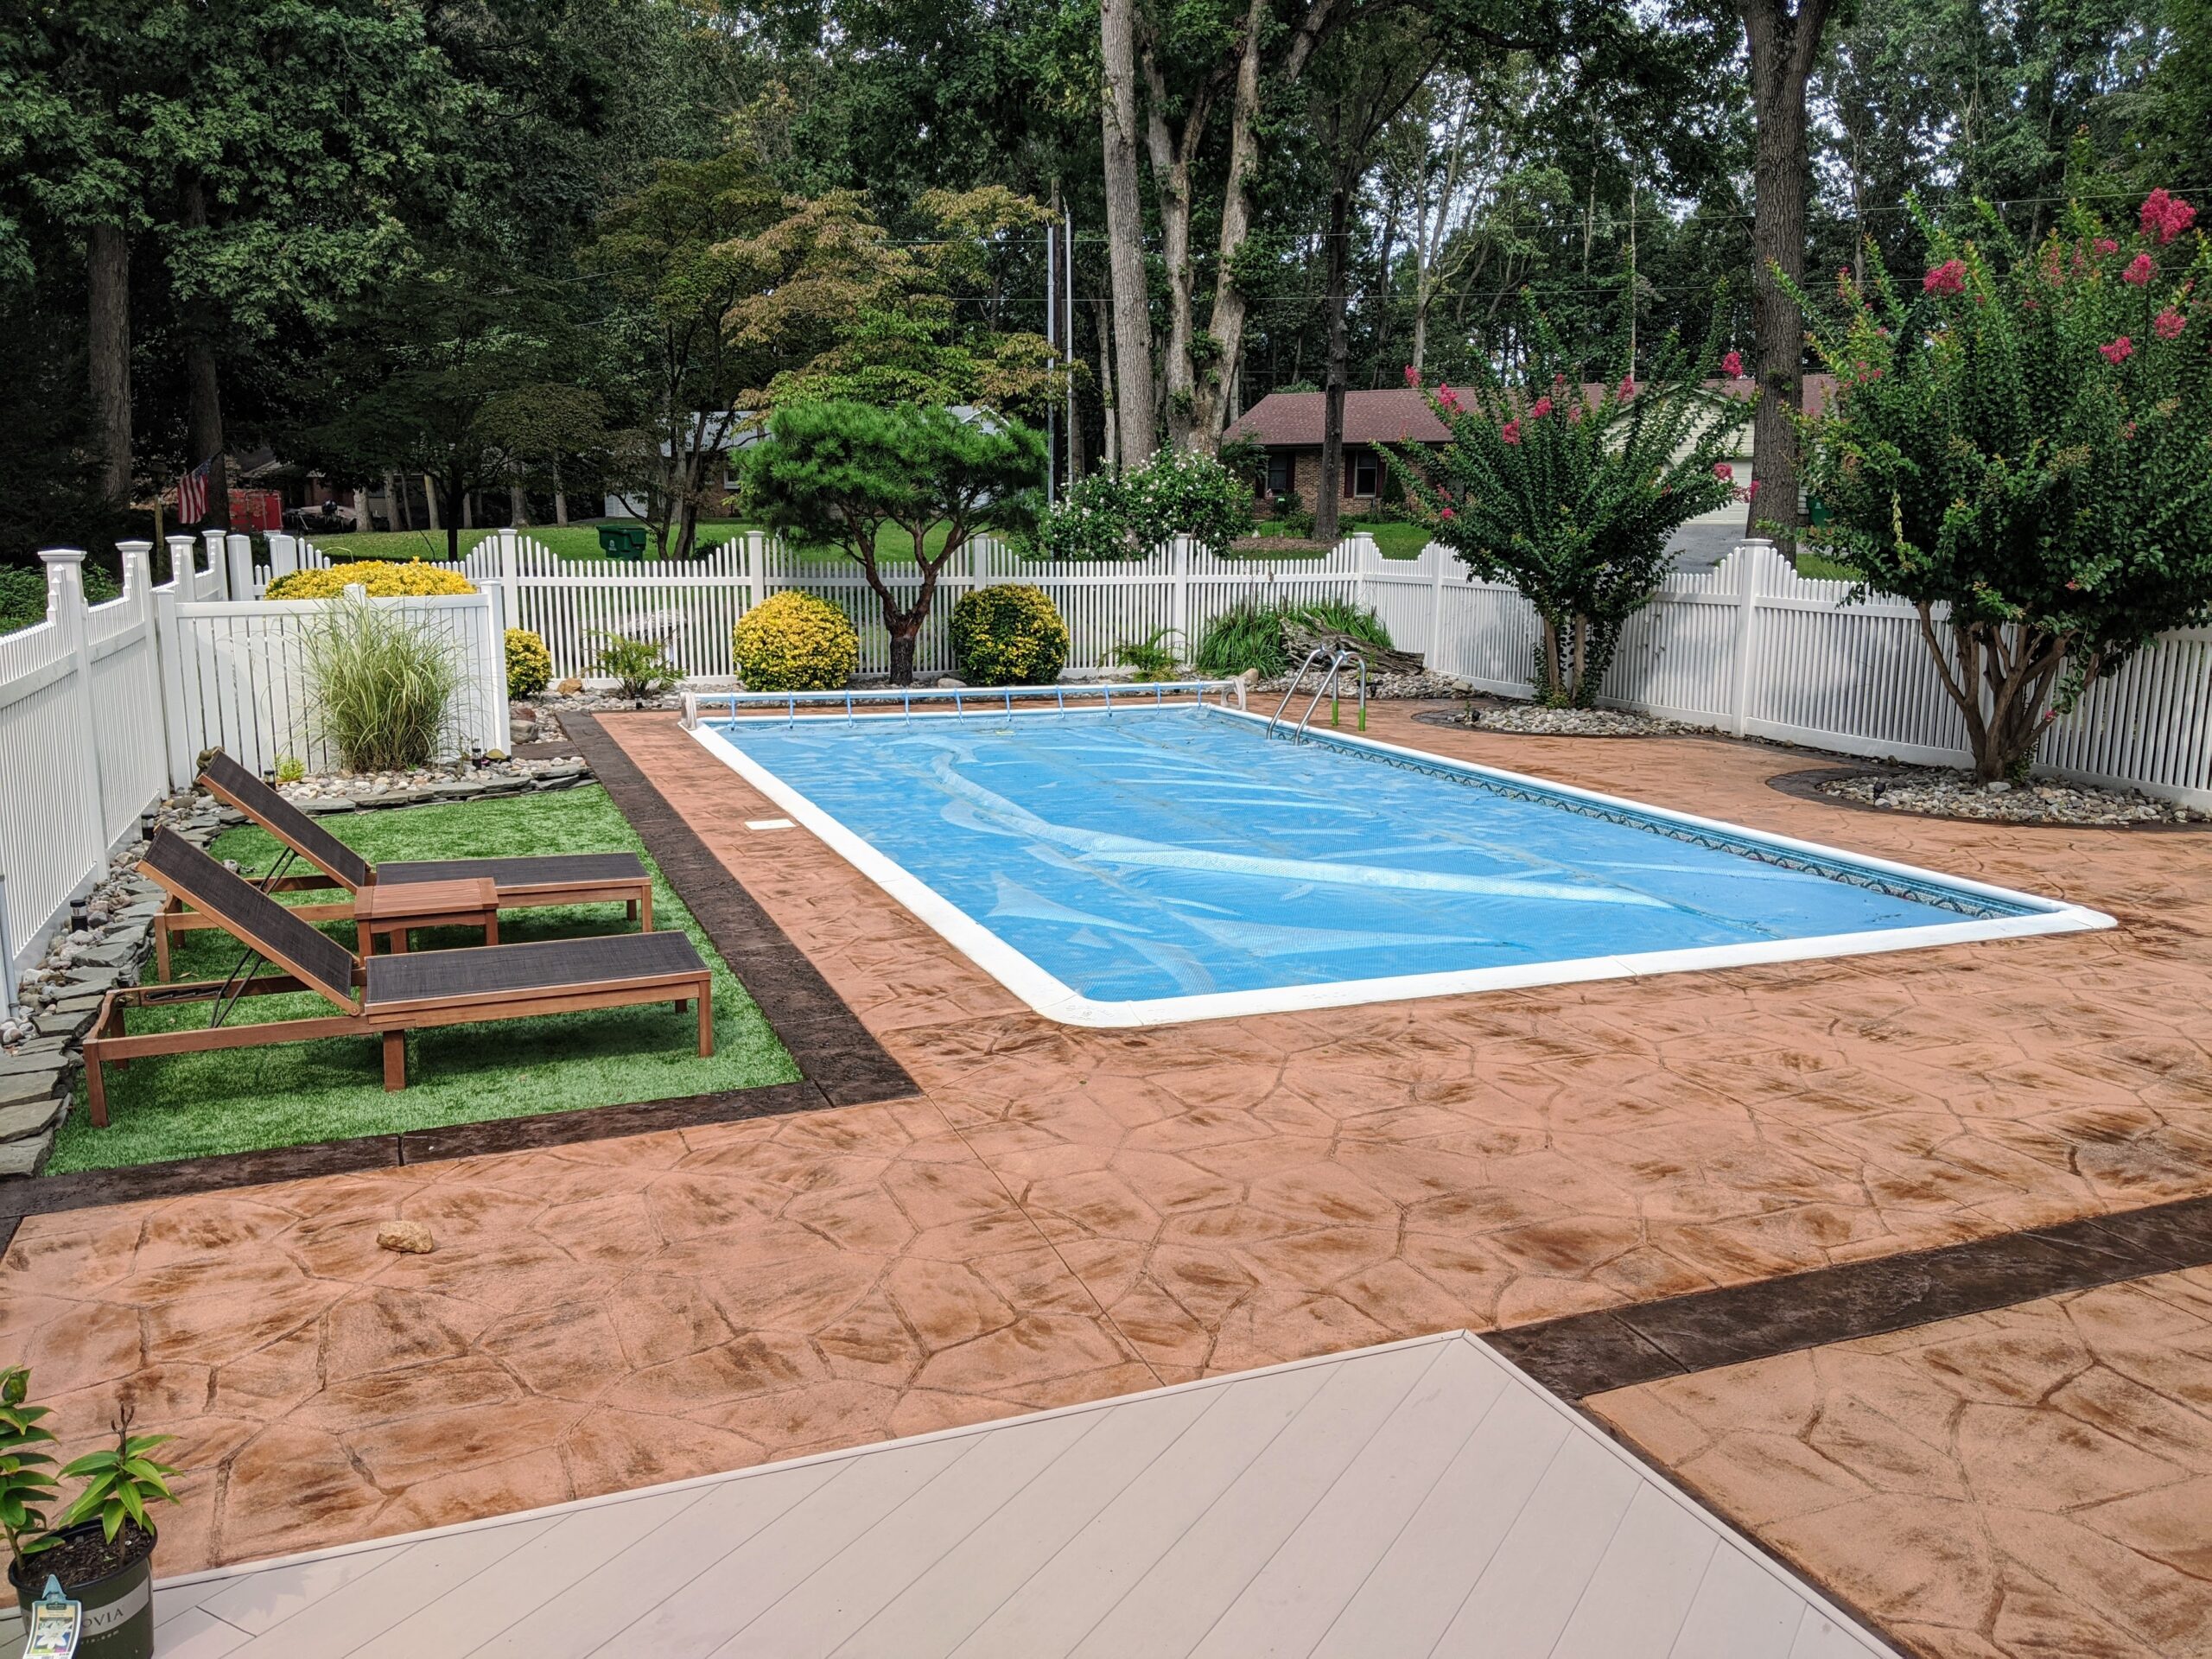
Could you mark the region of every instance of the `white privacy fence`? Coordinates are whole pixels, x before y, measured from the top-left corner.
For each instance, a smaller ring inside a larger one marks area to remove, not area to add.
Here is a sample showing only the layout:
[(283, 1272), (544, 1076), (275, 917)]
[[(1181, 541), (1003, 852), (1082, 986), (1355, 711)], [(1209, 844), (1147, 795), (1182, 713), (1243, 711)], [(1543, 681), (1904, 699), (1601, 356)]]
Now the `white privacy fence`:
[[(309, 710), (301, 644), (319, 604), (258, 601), (248, 537), (169, 537), (170, 581), (152, 582), (150, 543), (122, 542), (123, 594), (97, 607), (85, 602), (81, 550), (47, 550), (48, 620), (0, 638), (0, 754), (6, 756), (6, 790), (0, 796), (0, 874), (4, 876), (1, 961), (11, 1002), (15, 973), (35, 958), (76, 898), (100, 879), (113, 849), (137, 835), (140, 815), (162, 796), (191, 782), (200, 751), (220, 746), (257, 771), (295, 757), (312, 770), (332, 761)], [(501, 594), (496, 588), (473, 595), (378, 601), (449, 641), (462, 674), (445, 738), (448, 753), (508, 744)]]
[[(1887, 596), (1847, 607), (1849, 582), (1802, 578), (1766, 543), (1742, 545), (1711, 570), (1671, 574), (1649, 607), (1630, 620), (1602, 690), (1603, 702), (1705, 727), (1856, 754), (1936, 765), (1964, 765), (1970, 760), (1962, 721), (1929, 662), (1914, 606)], [(2043, 768), (2064, 777), (2146, 791), (2212, 808), (2212, 629), (2194, 628), (2164, 634), (2092, 690), (2046, 733), (2037, 757)], [(1415, 562), (1375, 561), (1365, 569), (1363, 591), (1402, 648), (1425, 653), (1430, 667), (1505, 696), (1528, 695), (1539, 632), (1533, 609), (1510, 586), (1461, 581), (1462, 566), (1433, 544)]]

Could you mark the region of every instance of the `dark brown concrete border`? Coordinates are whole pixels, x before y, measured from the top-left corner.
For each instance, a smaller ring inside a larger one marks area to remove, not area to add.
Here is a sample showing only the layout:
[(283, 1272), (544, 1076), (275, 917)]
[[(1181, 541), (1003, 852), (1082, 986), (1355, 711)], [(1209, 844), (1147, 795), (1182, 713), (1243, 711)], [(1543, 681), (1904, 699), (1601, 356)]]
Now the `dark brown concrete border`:
[(1880, 807), (1827, 792), (1821, 785), (1857, 777), (1898, 778), (1907, 773), (1876, 764), (1805, 768), (1771, 775), (1766, 781), (1769, 788), (1796, 799), (1854, 812), (1876, 814), (1889, 818), (1910, 818), (1944, 823), (1970, 825), (2005, 830), (2064, 831), (2074, 833), (2204, 833), (2212, 830), (2212, 822), (2183, 822), (2150, 821), (2115, 824), (2089, 824), (2027, 820), (1980, 819), (1953, 815)]
[(1910, 1327), (2154, 1274), (2212, 1265), (2212, 1198), (2196, 1198), (1914, 1253), (1864, 1262), (1503, 1330), (1486, 1339), (1546, 1386), (1569, 1399)]
[(753, 1000), (806, 1078), (831, 1105), (859, 1104), (915, 1096), (919, 1092), (912, 1078), (825, 980), (815, 964), (782, 931), (592, 715), (564, 710), (562, 728), (645, 844), (658, 867)]

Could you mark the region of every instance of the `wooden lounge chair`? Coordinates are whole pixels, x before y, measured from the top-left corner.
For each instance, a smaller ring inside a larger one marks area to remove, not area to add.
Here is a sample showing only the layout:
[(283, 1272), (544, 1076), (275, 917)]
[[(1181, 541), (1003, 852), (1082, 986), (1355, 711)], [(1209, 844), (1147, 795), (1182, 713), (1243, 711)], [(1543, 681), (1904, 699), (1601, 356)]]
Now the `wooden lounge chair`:
[[(226, 753), (216, 750), (202, 767), (199, 780), (216, 796), (259, 823), (286, 848), (286, 861), (302, 857), (321, 874), (276, 875), (262, 884), (265, 892), (289, 892), (339, 887), (350, 896), (342, 902), (296, 906), (295, 913), (311, 921), (353, 916), (353, 896), (372, 886), (491, 879), (505, 909), (601, 902), (623, 902), (626, 916), (651, 931), (652, 882), (641, 861), (632, 852), (611, 852), (401, 861), (372, 865), (309, 815)], [(168, 979), (173, 938), (178, 934), (220, 924), (173, 898), (155, 919), (156, 977)]]
[[(108, 993), (84, 1048), (92, 1122), (106, 1124), (103, 1065), (143, 1057), (355, 1035), (380, 1037), (386, 1090), (405, 1085), (404, 1033), (407, 1030), (668, 1001), (680, 1012), (696, 1001), (698, 1053), (713, 1054), (711, 972), (682, 931), (619, 934), (384, 957), (359, 960), (302, 917), (182, 838), (165, 830), (153, 837), (138, 868), (241, 942), (247, 954), (229, 980), (125, 987)], [(340, 1012), (327, 1016), (226, 1027), (222, 1021), (240, 996), (306, 990), (318, 993)], [(125, 1010), (189, 1001), (214, 1003), (207, 1027), (131, 1035), (124, 1027)], [(257, 978), (262, 961), (283, 971)]]

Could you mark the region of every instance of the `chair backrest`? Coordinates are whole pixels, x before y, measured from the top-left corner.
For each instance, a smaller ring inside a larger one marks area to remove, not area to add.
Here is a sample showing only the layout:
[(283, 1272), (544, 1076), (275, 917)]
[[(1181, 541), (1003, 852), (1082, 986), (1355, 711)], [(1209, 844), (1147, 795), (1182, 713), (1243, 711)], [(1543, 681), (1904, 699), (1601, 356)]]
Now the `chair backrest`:
[(347, 887), (358, 891), (373, 882), (373, 867), (308, 815), (223, 751), (212, 751), (200, 774), (200, 781), (219, 798), (256, 820), (278, 839)]
[(354, 958), (341, 945), (199, 848), (164, 828), (149, 842), (138, 867), (164, 887), (209, 917), (242, 943), (283, 968), (337, 1005), (350, 1011), (359, 1007), (353, 986)]

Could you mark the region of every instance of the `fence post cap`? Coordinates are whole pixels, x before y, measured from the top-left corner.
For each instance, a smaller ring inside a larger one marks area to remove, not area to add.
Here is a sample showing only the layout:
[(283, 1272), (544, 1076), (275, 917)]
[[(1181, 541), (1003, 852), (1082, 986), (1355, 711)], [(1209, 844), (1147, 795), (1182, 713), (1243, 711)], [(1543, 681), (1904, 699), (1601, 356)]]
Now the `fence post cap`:
[(87, 556), (86, 550), (72, 548), (50, 548), (39, 550), (38, 557), (48, 565), (66, 565), (80, 566)]
[(1766, 537), (1753, 537), (1743, 539), (1737, 545), (1743, 548), (1763, 548), (1771, 550), (1775, 549), (1776, 543), (1771, 538)]
[(116, 544), (118, 551), (127, 556), (143, 552), (150, 554), (154, 544), (149, 540), (133, 539), (118, 541)]

